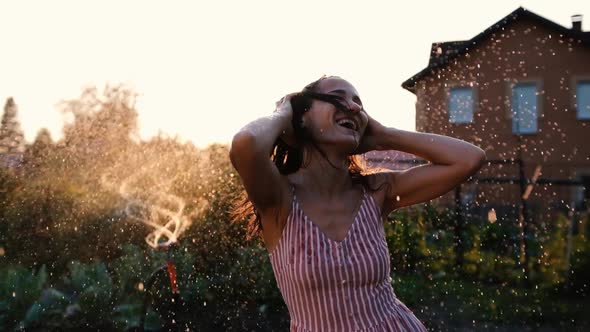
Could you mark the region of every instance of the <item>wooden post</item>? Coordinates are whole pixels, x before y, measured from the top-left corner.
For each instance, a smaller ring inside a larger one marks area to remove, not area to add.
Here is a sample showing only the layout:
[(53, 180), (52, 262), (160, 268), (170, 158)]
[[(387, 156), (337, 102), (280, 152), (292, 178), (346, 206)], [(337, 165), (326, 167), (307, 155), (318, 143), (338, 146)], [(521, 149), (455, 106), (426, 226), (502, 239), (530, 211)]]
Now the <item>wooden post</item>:
[(568, 231), (567, 235), (566, 254), (566, 287), (569, 287), (569, 282), (571, 274), (570, 267), (571, 269), (571, 262), (572, 242), (573, 232), (575, 221), (575, 201), (573, 198), (570, 203), (570, 206), (568, 210)]
[(464, 259), (464, 241), (463, 237), (464, 229), (464, 224), (462, 207), (461, 198), (461, 183), (455, 187), (455, 235), (455, 247), (456, 263), (459, 268), (463, 267)]
[(522, 159), (522, 154), (519, 148), (519, 157), (518, 161), (519, 169), (519, 181), (521, 193), (521, 198), (520, 203), (521, 207), (519, 215), (519, 225), (521, 233), (520, 257), (519, 262), (522, 266), (525, 284), (529, 285), (530, 280), (529, 279), (530, 275), (529, 266), (529, 257), (527, 247), (528, 225), (528, 216), (527, 199), (525, 199), (525, 195), (526, 191), (527, 183), (525, 176), (524, 167), (524, 162)]

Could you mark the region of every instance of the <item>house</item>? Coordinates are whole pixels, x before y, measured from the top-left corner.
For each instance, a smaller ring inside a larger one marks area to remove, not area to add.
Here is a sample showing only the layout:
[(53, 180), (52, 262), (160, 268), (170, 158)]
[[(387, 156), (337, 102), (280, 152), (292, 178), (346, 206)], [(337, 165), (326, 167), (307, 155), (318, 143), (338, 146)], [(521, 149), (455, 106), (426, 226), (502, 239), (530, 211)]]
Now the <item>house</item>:
[(22, 166), (23, 160), (23, 153), (10, 153), (12, 154), (4, 153), (0, 153), (0, 167), (8, 168), (11, 169), (15, 169), (21, 166)]
[[(524, 176), (530, 179), (540, 169), (540, 177), (547, 179), (575, 180), (590, 175), (590, 68), (590, 32), (582, 31), (582, 15), (573, 15), (571, 28), (562, 26), (520, 7), (470, 40), (433, 43), (428, 66), (404, 82), (402, 87), (416, 95), (416, 130), (456, 137), (475, 144), (484, 149), (489, 160), (522, 160)], [(583, 187), (579, 185), (540, 184), (533, 187), (527, 201), (528, 207), (537, 219), (553, 219), (556, 211), (564, 211), (573, 205), (583, 207)], [(491, 208), (499, 205), (516, 208), (523, 194), (518, 184), (469, 183), (463, 185), (462, 191), (483, 215)], [(519, 177), (519, 165), (508, 163), (486, 164), (477, 177)], [(453, 192), (438, 199), (440, 204), (453, 202)]]

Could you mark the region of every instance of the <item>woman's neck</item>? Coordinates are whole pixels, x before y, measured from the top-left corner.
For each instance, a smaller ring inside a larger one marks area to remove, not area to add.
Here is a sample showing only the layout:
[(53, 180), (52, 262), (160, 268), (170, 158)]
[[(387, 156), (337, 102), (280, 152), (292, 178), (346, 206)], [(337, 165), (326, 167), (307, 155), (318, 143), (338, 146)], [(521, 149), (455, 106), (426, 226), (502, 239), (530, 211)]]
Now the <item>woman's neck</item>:
[(329, 196), (334, 196), (352, 188), (352, 180), (348, 168), (349, 163), (348, 158), (334, 154), (322, 153), (313, 148), (305, 150), (304, 159), (304, 164), (297, 173), (298, 177), (298, 184), (306, 188), (306, 190), (313, 191), (318, 194)]

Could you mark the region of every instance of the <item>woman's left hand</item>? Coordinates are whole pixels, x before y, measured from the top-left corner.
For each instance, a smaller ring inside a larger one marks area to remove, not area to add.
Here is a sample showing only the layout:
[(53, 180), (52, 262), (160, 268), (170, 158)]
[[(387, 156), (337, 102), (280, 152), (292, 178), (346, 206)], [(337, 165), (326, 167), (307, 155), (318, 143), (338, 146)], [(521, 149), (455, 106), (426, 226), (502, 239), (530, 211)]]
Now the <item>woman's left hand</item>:
[(367, 126), (358, 146), (353, 154), (362, 154), (371, 151), (376, 150), (380, 150), (382, 146), (381, 141), (385, 133), (386, 127), (373, 118), (367, 114), (368, 119)]

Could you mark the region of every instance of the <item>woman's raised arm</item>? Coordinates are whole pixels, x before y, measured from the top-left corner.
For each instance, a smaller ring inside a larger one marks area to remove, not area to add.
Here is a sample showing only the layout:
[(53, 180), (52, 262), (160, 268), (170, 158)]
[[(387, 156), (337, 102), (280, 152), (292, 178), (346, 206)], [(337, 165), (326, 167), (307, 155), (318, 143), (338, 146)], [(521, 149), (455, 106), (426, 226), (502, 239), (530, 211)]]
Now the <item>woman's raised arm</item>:
[(292, 137), (292, 111), (290, 103), (290, 95), (288, 95), (277, 104), (277, 109), (272, 115), (254, 120), (241, 129), (234, 135), (230, 150), (230, 160), (240, 176), (250, 200), (261, 213), (270, 208), (275, 208), (282, 203), (282, 197), (289, 189), (287, 179), (281, 175), (270, 158), (271, 151), (278, 137)]
[(393, 128), (387, 128), (370, 118), (366, 134), (359, 148), (361, 152), (372, 150), (396, 150), (405, 152), (427, 159), (431, 164), (413, 167), (407, 170), (383, 173), (389, 188), (383, 210), (387, 213), (398, 208), (432, 200), (448, 192), (479, 170), (486, 159), (485, 152), (480, 148), (465, 141), (446, 136), (434, 134), (406, 131)]

